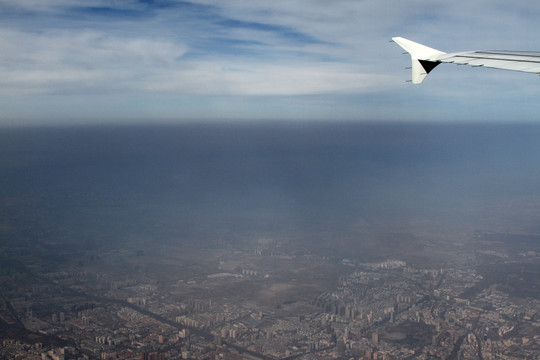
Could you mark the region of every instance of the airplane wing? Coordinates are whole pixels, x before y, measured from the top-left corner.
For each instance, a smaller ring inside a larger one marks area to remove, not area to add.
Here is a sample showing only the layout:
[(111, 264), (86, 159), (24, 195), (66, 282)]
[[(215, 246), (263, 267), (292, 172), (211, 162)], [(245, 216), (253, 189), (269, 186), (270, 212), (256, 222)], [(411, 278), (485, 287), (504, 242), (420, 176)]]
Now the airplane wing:
[(446, 53), (426, 46), (401, 37), (391, 38), (411, 55), (412, 65), (412, 84), (420, 84), (431, 70), (441, 63), (452, 63), (460, 65), (469, 65), (475, 67), (485, 67), (517, 71), (540, 74), (540, 52), (496, 50), (458, 52), (454, 53)]

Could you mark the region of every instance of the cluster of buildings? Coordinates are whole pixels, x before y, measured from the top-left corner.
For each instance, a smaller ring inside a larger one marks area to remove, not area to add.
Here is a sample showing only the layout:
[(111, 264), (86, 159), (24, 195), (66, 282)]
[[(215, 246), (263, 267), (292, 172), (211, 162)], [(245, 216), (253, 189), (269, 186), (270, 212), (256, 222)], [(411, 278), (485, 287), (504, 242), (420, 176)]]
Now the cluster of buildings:
[[(520, 297), (499, 284), (486, 282), (484, 277), (473, 268), (418, 269), (398, 259), (366, 264), (346, 260), (342, 265), (343, 270), (333, 289), (305, 299), (285, 302), (276, 307), (261, 305), (249, 298), (239, 301), (241, 294), (232, 299), (213, 293), (214, 289), (225, 288), (231, 282), (256, 281), (271, 280), (271, 275), (257, 269), (251, 264), (234, 274), (222, 273), (196, 277), (171, 284), (167, 295), (163, 291), (164, 286), (146, 278), (114, 279), (114, 275), (63, 271), (41, 274), (30, 268), (0, 273), (3, 292), (0, 304), (2, 319), (2, 343), (0, 358), (27, 359), (140, 359), (144, 360), (187, 359), (263, 359), (356, 359), (540, 359), (540, 299), (533, 297)], [(194, 295), (170, 296), (176, 292), (183, 294), (205, 294), (201, 298)]]

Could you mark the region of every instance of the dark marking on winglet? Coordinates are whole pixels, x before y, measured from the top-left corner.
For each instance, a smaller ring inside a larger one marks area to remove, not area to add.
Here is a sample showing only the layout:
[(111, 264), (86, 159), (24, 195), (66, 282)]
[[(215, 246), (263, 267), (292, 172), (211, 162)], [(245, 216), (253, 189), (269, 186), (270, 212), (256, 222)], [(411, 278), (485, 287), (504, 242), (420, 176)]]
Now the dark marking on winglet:
[(420, 60), (420, 59), (418, 60), (426, 72), (426, 74), (429, 74), (435, 67), (441, 63), (440, 61), (436, 61)]

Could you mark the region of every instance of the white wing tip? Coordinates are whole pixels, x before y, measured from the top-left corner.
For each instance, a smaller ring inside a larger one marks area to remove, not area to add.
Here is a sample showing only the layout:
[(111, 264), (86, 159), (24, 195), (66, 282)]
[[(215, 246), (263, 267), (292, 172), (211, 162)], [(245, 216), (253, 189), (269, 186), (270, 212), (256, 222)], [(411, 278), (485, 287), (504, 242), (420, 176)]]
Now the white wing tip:
[(401, 37), (394, 37), (391, 39), (411, 55), (412, 69), (412, 84), (420, 84), (431, 70), (440, 63), (436, 60), (438, 56), (445, 54), (444, 52), (437, 50), (415, 42)]

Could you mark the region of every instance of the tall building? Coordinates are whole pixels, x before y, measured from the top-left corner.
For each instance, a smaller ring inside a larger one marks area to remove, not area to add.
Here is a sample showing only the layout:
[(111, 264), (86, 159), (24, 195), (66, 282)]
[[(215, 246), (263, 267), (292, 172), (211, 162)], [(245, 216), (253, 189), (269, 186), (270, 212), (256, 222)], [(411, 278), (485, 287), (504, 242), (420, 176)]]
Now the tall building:
[(82, 318), (82, 324), (83, 326), (87, 326), (90, 325), (90, 319), (88, 317), (84, 316)]
[(373, 332), (372, 335), (372, 342), (374, 345), (378, 345), (378, 334), (377, 332)]

